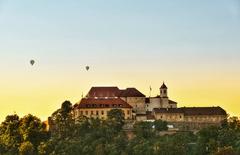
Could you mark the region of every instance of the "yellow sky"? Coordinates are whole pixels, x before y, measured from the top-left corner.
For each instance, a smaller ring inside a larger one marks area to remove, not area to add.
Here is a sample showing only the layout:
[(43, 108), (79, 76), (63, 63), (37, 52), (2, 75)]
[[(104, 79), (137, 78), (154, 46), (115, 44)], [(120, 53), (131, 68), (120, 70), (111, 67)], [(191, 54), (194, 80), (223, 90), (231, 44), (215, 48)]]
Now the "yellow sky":
[(1, 81), (0, 102), (1, 111), (0, 116), (1, 122), (7, 114), (12, 114), (15, 112), (21, 116), (31, 113), (39, 117), (44, 121), (54, 111), (61, 106), (61, 103), (66, 100), (69, 100), (73, 103), (79, 102), (82, 93), (86, 94), (91, 87), (92, 86), (117, 86), (120, 88), (135, 87), (145, 94), (147, 97), (149, 94), (149, 88), (150, 84), (153, 89), (152, 96), (159, 94), (159, 88), (164, 80), (169, 88), (169, 95), (170, 99), (177, 101), (179, 107), (186, 106), (222, 106), (230, 115), (240, 115), (239, 103), (240, 99), (240, 82), (239, 77), (228, 75), (213, 73), (202, 75), (196, 72), (191, 72), (191, 77), (184, 74), (178, 74), (175, 72), (163, 73), (163, 75), (154, 74), (154, 72), (145, 72), (141, 71), (137, 72), (129, 72), (107, 71), (103, 72), (97, 71), (82, 72), (74, 75), (74, 73), (70, 71), (66, 71), (61, 73), (57, 71), (51, 71), (51, 72), (39, 69), (37, 69), (23, 73), (18, 72), (13, 74), (5, 74), (4, 80)]

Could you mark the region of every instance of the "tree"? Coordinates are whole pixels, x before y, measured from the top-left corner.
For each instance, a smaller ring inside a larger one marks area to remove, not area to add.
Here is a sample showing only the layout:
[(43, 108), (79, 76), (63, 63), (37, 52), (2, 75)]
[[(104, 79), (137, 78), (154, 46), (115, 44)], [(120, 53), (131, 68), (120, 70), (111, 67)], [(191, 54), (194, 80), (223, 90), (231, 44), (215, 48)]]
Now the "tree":
[(168, 130), (167, 123), (166, 121), (159, 120), (155, 120), (157, 121), (154, 121), (155, 130), (158, 131), (164, 131)]
[(239, 121), (238, 117), (230, 117), (228, 120), (228, 124), (229, 128), (236, 130), (240, 130), (240, 119)]
[(153, 145), (151, 139), (146, 139), (142, 137), (136, 137), (130, 141), (127, 148), (127, 153), (133, 155), (152, 155), (154, 152)]
[(75, 132), (72, 132), (74, 127), (74, 120), (71, 112), (72, 108), (72, 104), (68, 101), (64, 101), (66, 102), (63, 102), (61, 108), (55, 111), (49, 119), (50, 123), (50, 128), (52, 136), (63, 137), (67, 137), (73, 134)]
[(72, 109), (72, 105), (70, 101), (64, 101), (62, 104), (61, 109), (61, 113), (63, 117), (63, 118), (67, 119), (68, 116)]
[(49, 138), (49, 135), (47, 131), (46, 132), (46, 127), (44, 123), (42, 123), (40, 119), (35, 116), (29, 114), (20, 119), (19, 127), (19, 131), (21, 135), (23, 141), (25, 142), (25, 141), (29, 142), (33, 145), (35, 150), (37, 150), (38, 145), (42, 142), (45, 141)]
[(212, 155), (237, 155), (237, 154), (233, 149), (232, 147), (224, 147), (222, 148), (221, 148), (216, 152)]
[(122, 128), (124, 124), (124, 112), (120, 109), (113, 109), (109, 111), (107, 115), (108, 119), (109, 126), (111, 126), (115, 129), (117, 130), (115, 131), (121, 131)]
[(0, 140), (2, 147), (3, 150), (1, 151), (4, 151), (4, 149), (10, 153), (11, 154), (17, 154), (18, 150), (19, 145), (20, 147), (21, 140), (21, 136), (19, 132), (19, 116), (15, 114), (13, 115), (8, 115), (5, 120), (0, 126)]
[(20, 145), (19, 150), (20, 155), (31, 155), (35, 154), (34, 151), (34, 147), (32, 143), (28, 141), (27, 141), (25, 142), (24, 142)]
[(137, 137), (141, 137), (146, 139), (154, 137), (155, 133), (154, 134), (153, 123), (151, 122), (138, 122), (134, 124), (134, 131)]
[(216, 151), (218, 146), (218, 136), (219, 128), (214, 126), (210, 126), (210, 127), (205, 128), (199, 131), (198, 134), (198, 153), (201, 154), (207, 154), (212, 153)]
[(224, 128), (218, 131), (218, 136), (217, 140), (218, 140), (219, 147), (230, 146), (234, 146), (236, 139), (237, 136), (238, 138), (238, 133), (234, 130), (230, 128)]

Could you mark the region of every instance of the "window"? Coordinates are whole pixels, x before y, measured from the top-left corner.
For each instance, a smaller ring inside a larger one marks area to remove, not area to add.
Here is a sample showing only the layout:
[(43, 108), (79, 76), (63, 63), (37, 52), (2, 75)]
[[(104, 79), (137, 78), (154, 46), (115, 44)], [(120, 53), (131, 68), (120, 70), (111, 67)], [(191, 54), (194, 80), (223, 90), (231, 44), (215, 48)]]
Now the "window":
[(182, 118), (181, 114), (180, 117), (181, 118)]
[(104, 115), (104, 111), (103, 110), (101, 111), (102, 115)]
[(164, 94), (168, 93), (166, 92), (168, 91), (164, 90)]
[(83, 111), (80, 111), (80, 115), (83, 115)]
[(91, 111), (91, 115), (93, 115), (93, 111)]
[(100, 112), (96, 111), (96, 115), (99, 115), (99, 113)]
[(127, 114), (129, 115), (130, 114), (130, 110), (127, 110)]
[(88, 111), (85, 111), (85, 114), (88, 115)]

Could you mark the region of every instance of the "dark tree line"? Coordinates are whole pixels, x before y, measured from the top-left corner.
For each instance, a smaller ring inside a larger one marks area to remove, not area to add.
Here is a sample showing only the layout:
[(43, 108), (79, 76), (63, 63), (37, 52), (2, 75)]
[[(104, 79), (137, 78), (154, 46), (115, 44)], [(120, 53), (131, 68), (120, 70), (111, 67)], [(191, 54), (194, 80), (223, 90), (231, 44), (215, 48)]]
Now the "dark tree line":
[(209, 155), (236, 155), (240, 154), (240, 121), (236, 116), (223, 123), (221, 127), (214, 127), (212, 126), (201, 130), (196, 134), (189, 132), (180, 132), (170, 135), (161, 135), (162, 131), (167, 130), (167, 122), (161, 121), (160, 120), (153, 122), (139, 122), (134, 124), (134, 136), (130, 138), (123, 129), (124, 123), (124, 113), (118, 109), (111, 110), (108, 114), (108, 119), (104, 120), (82, 117), (77, 120), (73, 120), (71, 112), (72, 105), (69, 101), (65, 101), (62, 105), (62, 107), (54, 112), (51, 117), (55, 126), (55, 127), (51, 132), (47, 131), (44, 123), (38, 118), (29, 114), (20, 119), (18, 115), (9, 115), (0, 126), (0, 155), (13, 155), (17, 154), (26, 155), (106, 155)]

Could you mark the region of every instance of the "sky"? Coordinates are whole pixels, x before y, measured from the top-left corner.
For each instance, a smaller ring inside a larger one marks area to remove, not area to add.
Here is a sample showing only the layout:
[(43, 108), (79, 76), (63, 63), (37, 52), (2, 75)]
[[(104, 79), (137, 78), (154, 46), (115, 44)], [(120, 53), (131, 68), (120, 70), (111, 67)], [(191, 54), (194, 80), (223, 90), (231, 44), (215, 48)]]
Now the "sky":
[[(169, 1), (159, 0), (91, 0), (87, 1), (77, 0), (0, 0), (0, 121), (4, 120), (5, 116), (16, 113), (21, 116), (31, 113), (45, 120), (66, 100), (70, 100), (74, 104), (81, 99), (82, 94), (86, 95), (91, 86), (116, 86), (120, 88), (135, 87), (149, 97), (149, 86), (152, 87), (152, 96), (159, 94), (159, 88), (164, 80), (168, 87), (170, 99), (177, 101), (179, 107), (188, 106), (221, 106), (231, 115), (240, 116), (240, 0), (194, 0), (190, 1), (184, 0), (173, 0)], [(37, 62), (32, 67), (29, 62), (32, 58)], [(90, 65), (90, 71), (85, 70), (86, 65)]]

